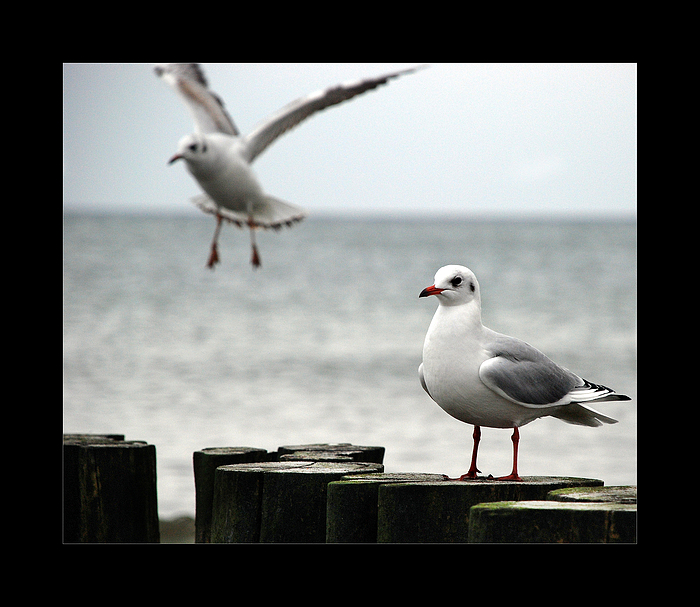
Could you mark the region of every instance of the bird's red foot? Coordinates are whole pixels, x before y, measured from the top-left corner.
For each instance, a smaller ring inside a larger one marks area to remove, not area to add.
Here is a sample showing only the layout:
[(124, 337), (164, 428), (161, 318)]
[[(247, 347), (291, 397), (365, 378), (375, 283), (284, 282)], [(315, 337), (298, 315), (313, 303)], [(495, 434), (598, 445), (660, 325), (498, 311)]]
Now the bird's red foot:
[(252, 252), (251, 263), (253, 267), (253, 268), (257, 268), (261, 266), (261, 263), (257, 248), (254, 244), (252, 247)]
[(477, 473), (479, 473), (479, 470), (471, 470), (457, 478), (451, 478), (446, 475), (443, 475), (446, 480), (457, 481), (462, 481), (473, 480), (478, 478)]
[(219, 258), (216, 245), (213, 245), (211, 251), (207, 264), (207, 267), (213, 269), (215, 265), (215, 264), (219, 263)]
[(501, 477), (497, 477), (493, 480), (506, 481), (522, 481), (522, 478), (517, 475), (518, 474), (511, 473), (510, 475)]

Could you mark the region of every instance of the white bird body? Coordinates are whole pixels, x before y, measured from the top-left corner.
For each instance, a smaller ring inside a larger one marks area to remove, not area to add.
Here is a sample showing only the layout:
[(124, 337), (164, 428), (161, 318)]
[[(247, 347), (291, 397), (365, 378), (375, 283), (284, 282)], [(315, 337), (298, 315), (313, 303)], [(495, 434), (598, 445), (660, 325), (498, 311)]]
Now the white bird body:
[[(205, 140), (210, 149), (210, 157), (205, 159), (200, 155), (188, 155), (188, 149), (199, 136), (188, 136), (182, 139), (178, 146), (178, 154), (186, 160), (187, 168), (207, 194), (222, 206), (241, 213), (246, 210), (248, 200), (262, 195), (262, 187), (253, 172), (250, 164), (243, 159), (242, 152), (244, 145), (238, 137), (214, 133), (207, 135)], [(234, 189), (229, 186), (233, 183), (237, 184)]]
[[(498, 428), (511, 428), (524, 425), (540, 416), (540, 412), (514, 403), (499, 395), (483, 383), (478, 372), (482, 364), (492, 358), (492, 354), (481, 345), (485, 340), (500, 335), (481, 325), (481, 319), (475, 308), (465, 312), (458, 307), (439, 306), (429, 328), (424, 342), (423, 359), (420, 369), (421, 380), (428, 394), (449, 414), (459, 420), (474, 425)], [(440, 381), (445, 377), (457, 378), (450, 382)]]
[(254, 268), (260, 265), (254, 234), (256, 228), (278, 228), (292, 225), (306, 217), (306, 212), (301, 208), (266, 194), (250, 165), (274, 140), (316, 112), (350, 99), (357, 95), (386, 83), (391, 79), (419, 68), (414, 68), (356, 82), (343, 84), (310, 94), (289, 104), (271, 116), (247, 135), (241, 136), (218, 96), (210, 90), (199, 64), (170, 64), (156, 65), (155, 73), (178, 92), (191, 112), (195, 123), (195, 133), (180, 140), (177, 152), (169, 161), (184, 160), (188, 169), (207, 195), (195, 197), (193, 201), (200, 209), (217, 217), (217, 225), (208, 266), (212, 267), (218, 262), (217, 241), (222, 219), (250, 228)]
[[(264, 211), (269, 203), (261, 185), (248, 162), (244, 158), (242, 153), (244, 145), (240, 138), (218, 133), (206, 135), (190, 135), (183, 138), (180, 142), (174, 159), (184, 159), (188, 170), (211, 200), (215, 202), (217, 208), (222, 208), (240, 216), (227, 217), (231, 219), (237, 219), (247, 223), (250, 216), (255, 217), (254, 224), (261, 227), (272, 227), (274, 222), (266, 221)], [(190, 147), (206, 145), (207, 152), (194, 152)], [(296, 208), (296, 215), (302, 217), (304, 212)], [(196, 199), (200, 207), (205, 203), (204, 199)], [(294, 218), (294, 213), (289, 218)]]
[(513, 472), (507, 479), (517, 480), (517, 446), (519, 439), (518, 428), (540, 417), (551, 415), (572, 424), (596, 426), (617, 421), (581, 403), (593, 401), (630, 400), (628, 396), (617, 394), (609, 388), (591, 383), (552, 361), (537, 349), (523, 341), (494, 331), (482, 326), (480, 288), (474, 273), (464, 266), (452, 265), (438, 269), (434, 284), (421, 292), (420, 297), (437, 296), (439, 304), (425, 337), (422, 362), (418, 369), (422, 387), (442, 409), (457, 419), (475, 426), (474, 445), (471, 470), (462, 478), (476, 478), (476, 456), (481, 426), (500, 428), (513, 428), (514, 456)]

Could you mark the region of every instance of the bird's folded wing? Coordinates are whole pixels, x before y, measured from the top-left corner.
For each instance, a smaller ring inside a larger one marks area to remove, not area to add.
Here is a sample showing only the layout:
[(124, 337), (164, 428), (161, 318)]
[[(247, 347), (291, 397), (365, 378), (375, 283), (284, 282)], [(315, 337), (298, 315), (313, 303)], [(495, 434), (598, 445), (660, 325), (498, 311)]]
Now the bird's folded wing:
[(527, 407), (548, 407), (566, 404), (572, 401), (569, 393), (583, 381), (579, 377), (552, 361), (543, 354), (528, 344), (519, 340), (512, 339), (509, 343), (493, 352), (493, 356), (482, 363), (479, 369), (479, 377), (486, 386), (508, 400)]

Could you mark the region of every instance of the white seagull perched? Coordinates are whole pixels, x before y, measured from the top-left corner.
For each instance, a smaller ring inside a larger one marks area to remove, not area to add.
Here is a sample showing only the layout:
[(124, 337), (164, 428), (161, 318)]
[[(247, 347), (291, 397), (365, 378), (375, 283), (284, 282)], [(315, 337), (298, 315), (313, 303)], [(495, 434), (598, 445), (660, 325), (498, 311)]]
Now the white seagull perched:
[(477, 479), (477, 451), (481, 434), (480, 427), (513, 428), (513, 466), (511, 474), (498, 480), (520, 480), (517, 467), (519, 427), (543, 416), (552, 416), (569, 423), (594, 427), (617, 422), (582, 403), (631, 399), (604, 386), (592, 383), (553, 362), (537, 349), (518, 339), (498, 333), (482, 326), (480, 288), (475, 275), (470, 269), (459, 265), (449, 265), (438, 269), (433, 284), (422, 291), (418, 297), (436, 296), (439, 304), (425, 337), (422, 363), (419, 367), (419, 377), (424, 390), (446, 412), (457, 419), (475, 426), (473, 437), (474, 442), (470, 470), (458, 480)]
[(306, 215), (305, 210), (265, 194), (250, 165), (275, 139), (316, 112), (350, 99), (364, 92), (375, 88), (401, 75), (410, 73), (420, 68), (412, 68), (315, 92), (292, 102), (268, 118), (247, 135), (241, 135), (226, 111), (220, 98), (209, 89), (201, 67), (195, 63), (156, 64), (155, 72), (182, 96), (194, 118), (195, 133), (181, 139), (176, 153), (168, 163), (183, 159), (189, 170), (206, 194), (192, 200), (202, 211), (216, 215), (217, 223), (207, 266), (211, 268), (219, 261), (217, 243), (222, 220), (227, 220), (241, 227), (250, 227), (252, 255), (251, 262), (254, 268), (261, 264), (255, 241), (255, 228), (281, 228), (302, 220)]

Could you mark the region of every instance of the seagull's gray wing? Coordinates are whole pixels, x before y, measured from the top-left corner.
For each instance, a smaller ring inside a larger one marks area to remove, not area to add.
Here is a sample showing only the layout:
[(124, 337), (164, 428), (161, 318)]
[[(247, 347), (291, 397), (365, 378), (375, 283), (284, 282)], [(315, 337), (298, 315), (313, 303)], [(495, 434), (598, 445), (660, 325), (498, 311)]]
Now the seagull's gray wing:
[(245, 136), (246, 148), (244, 155), (250, 163), (269, 146), (277, 138), (313, 114), (326, 108), (343, 102), (386, 83), (391, 79), (416, 71), (420, 67), (394, 72), (386, 75), (331, 87), (325, 90), (318, 91), (292, 102), (274, 114), (255, 128), (252, 132)]
[(529, 408), (551, 408), (549, 414), (569, 423), (596, 427), (603, 423), (612, 424), (618, 421), (580, 403), (597, 401), (631, 400), (628, 396), (616, 393), (610, 388), (592, 383), (556, 364), (538, 350), (525, 342), (514, 338), (494, 333), (488, 349), (493, 356), (480, 365), (479, 377), (486, 386), (508, 400)]
[(222, 133), (238, 137), (239, 133), (230, 117), (224, 108), (223, 102), (217, 95), (208, 89), (208, 85), (200, 65), (195, 63), (168, 63), (155, 66), (155, 73), (179, 93), (193, 115), (196, 131), (202, 133)]
[(521, 340), (494, 333), (493, 341), (486, 348), (492, 356), (480, 365), (479, 374), (481, 381), (492, 390), (510, 401), (528, 407), (549, 407), (573, 402), (569, 393), (584, 382), (580, 377), (553, 362), (538, 350)]

